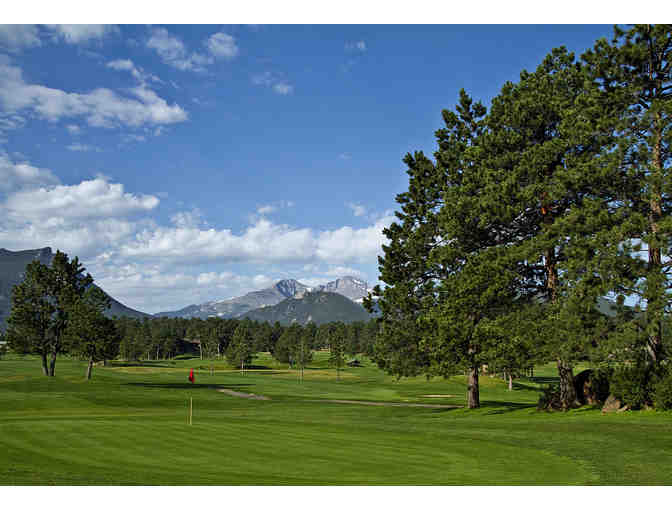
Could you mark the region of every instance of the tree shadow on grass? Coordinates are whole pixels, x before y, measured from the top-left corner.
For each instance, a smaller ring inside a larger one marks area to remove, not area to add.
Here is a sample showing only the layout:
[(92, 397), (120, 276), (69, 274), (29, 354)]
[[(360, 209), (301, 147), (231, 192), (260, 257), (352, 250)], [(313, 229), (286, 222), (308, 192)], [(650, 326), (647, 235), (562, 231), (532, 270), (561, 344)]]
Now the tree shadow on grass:
[(513, 390), (525, 390), (537, 392), (542, 392), (543, 388), (522, 382), (514, 382), (513, 385)]
[(535, 383), (540, 384), (547, 384), (558, 383), (559, 381), (559, 377), (530, 377), (529, 380)]
[(108, 364), (106, 368), (113, 367), (111, 368), (124, 367), (137, 367), (160, 368), (175, 368), (176, 364), (169, 361), (148, 361), (126, 362), (121, 362), (113, 361)]
[(536, 404), (532, 403), (527, 403), (504, 401), (481, 401), (481, 409), (493, 409), (486, 414), (503, 414), (520, 410), (525, 409), (536, 409)]
[(172, 389), (233, 389), (250, 386), (255, 386), (251, 383), (229, 384), (212, 384), (190, 383), (156, 383), (134, 382), (127, 382), (126, 385), (136, 386), (149, 388)]

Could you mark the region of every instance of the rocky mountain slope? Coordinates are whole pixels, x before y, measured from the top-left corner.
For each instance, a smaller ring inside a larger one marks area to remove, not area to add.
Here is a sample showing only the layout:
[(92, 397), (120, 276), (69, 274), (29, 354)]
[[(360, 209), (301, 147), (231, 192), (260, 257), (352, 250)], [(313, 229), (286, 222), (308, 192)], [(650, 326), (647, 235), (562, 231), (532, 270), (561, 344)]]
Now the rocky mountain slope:
[(277, 321), (285, 325), (295, 322), (303, 325), (312, 322), (318, 325), (329, 322), (340, 321), (347, 323), (370, 320), (372, 316), (360, 305), (340, 294), (333, 292), (315, 291), (313, 292), (306, 292), (300, 297), (290, 297), (275, 305), (257, 309), (246, 313), (240, 318), (248, 318), (255, 321), (275, 323)]
[(191, 305), (176, 311), (156, 313), (155, 317), (207, 318), (213, 316), (224, 318), (239, 317), (247, 312), (255, 309), (274, 305), (289, 297), (304, 293), (309, 288), (294, 279), (289, 279), (280, 281), (268, 288), (248, 293), (242, 296), (220, 301), (212, 301), (197, 305)]
[[(38, 260), (44, 264), (50, 264), (54, 255), (50, 247), (40, 249), (17, 251), (12, 251), (0, 248), (0, 330), (4, 330), (6, 326), (5, 320), (9, 315), (11, 307), (11, 294), (13, 286), (21, 282), (24, 276), (26, 265), (34, 260)], [(108, 295), (111, 301), (111, 308), (105, 313), (109, 316), (127, 316), (139, 318), (146, 317), (150, 317), (149, 315), (130, 308), (121, 303)]]
[(301, 297), (307, 292), (326, 292), (339, 294), (353, 301), (361, 302), (362, 298), (367, 295), (368, 291), (367, 283), (352, 276), (345, 276), (323, 285), (312, 287), (307, 286), (296, 280), (292, 279), (281, 280), (269, 288), (251, 292), (239, 297), (218, 301), (212, 301), (196, 305), (190, 305), (180, 310), (156, 313), (154, 317), (164, 317), (203, 318), (212, 317), (231, 318), (240, 317), (250, 311), (275, 305), (290, 297)]

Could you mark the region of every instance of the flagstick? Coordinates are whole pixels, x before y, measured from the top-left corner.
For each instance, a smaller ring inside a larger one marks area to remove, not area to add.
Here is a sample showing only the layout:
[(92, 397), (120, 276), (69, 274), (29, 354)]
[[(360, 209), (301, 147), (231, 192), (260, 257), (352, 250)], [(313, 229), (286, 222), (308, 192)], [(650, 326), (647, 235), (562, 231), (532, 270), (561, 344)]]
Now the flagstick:
[(192, 425), (192, 421), (193, 405), (193, 397), (190, 397), (190, 401), (189, 418), (189, 425)]

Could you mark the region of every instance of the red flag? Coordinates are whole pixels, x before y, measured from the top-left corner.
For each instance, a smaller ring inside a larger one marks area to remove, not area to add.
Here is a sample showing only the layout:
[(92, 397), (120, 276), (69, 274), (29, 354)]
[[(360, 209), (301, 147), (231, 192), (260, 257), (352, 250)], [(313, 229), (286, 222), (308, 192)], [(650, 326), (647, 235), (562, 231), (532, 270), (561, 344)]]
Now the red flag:
[(193, 367), (190, 371), (189, 376), (189, 381), (192, 383), (194, 383), (194, 374)]

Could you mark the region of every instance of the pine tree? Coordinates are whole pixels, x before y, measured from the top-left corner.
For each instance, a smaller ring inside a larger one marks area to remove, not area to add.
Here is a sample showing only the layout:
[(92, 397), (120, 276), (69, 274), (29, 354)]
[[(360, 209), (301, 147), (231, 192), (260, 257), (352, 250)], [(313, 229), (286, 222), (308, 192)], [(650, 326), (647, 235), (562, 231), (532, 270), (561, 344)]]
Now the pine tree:
[(75, 301), (70, 308), (68, 325), (64, 335), (68, 344), (68, 352), (79, 355), (88, 361), (86, 379), (91, 379), (93, 364), (98, 361), (109, 360), (118, 354), (121, 337), (115, 326), (114, 321), (103, 314), (110, 306), (110, 299), (99, 288), (91, 286), (80, 299)]
[(57, 355), (65, 350), (64, 333), (68, 325), (73, 304), (80, 300), (86, 290), (93, 282), (93, 278), (87, 274), (77, 258), (70, 260), (67, 254), (57, 251), (50, 266), (43, 265), (38, 261), (34, 261), (27, 265), (25, 279), (14, 287), (12, 295), (12, 311), (7, 321), (9, 325), (8, 335), (13, 348), (20, 352), (38, 354), (41, 358), (45, 375), (54, 376)]
[[(618, 169), (635, 186), (628, 186), (618, 200), (611, 203), (612, 214), (620, 219), (618, 226), (592, 248), (601, 261), (611, 284), (610, 290), (622, 296), (635, 296), (644, 309), (629, 338), (621, 333), (622, 347), (643, 353), (649, 365), (655, 370), (668, 355), (664, 349), (663, 326), (669, 302), (671, 256), (672, 252), (672, 178), (672, 25), (636, 25), (625, 31), (616, 26), (610, 43), (604, 38), (582, 56), (590, 72), (589, 77), (602, 92), (602, 104), (605, 111), (613, 103), (619, 108), (607, 118), (609, 128), (618, 136), (618, 149), (604, 154)], [(643, 320), (643, 334), (640, 334), (640, 324)]]
[(254, 345), (254, 337), (252, 333), (252, 329), (251, 322), (247, 320), (243, 320), (239, 324), (234, 333), (231, 342), (227, 348), (226, 353), (227, 359), (232, 366), (240, 366), (243, 374), (245, 370), (245, 365), (250, 365), (255, 356)]
[(488, 207), (480, 196), (485, 185), (483, 169), (477, 165), (480, 139), (485, 127), (485, 108), (462, 91), (456, 112), (443, 111), (445, 128), (437, 131), (436, 165), (420, 152), (405, 157), (410, 178), (408, 191), (397, 196), (402, 211), (395, 213), (399, 221), (383, 231), (390, 243), (383, 247), (384, 257), (379, 258), (381, 280), (388, 285), (383, 290), (378, 285), (365, 303), (371, 312), (374, 295), (382, 312), (373, 357), (383, 369), (398, 376), (411, 376), (421, 374), (447, 376), (466, 371), (468, 375), (468, 407), (480, 407), (478, 376), (480, 366), (483, 362), (484, 345), (490, 337), (487, 329), (480, 326), (482, 322), (508, 310), (507, 306), (515, 297), (510, 260), (502, 256), (500, 247), (507, 242), (508, 232), (495, 216), (482, 214)]
[(346, 326), (342, 323), (334, 323), (329, 325), (328, 333), (330, 354), (329, 359), (329, 364), (337, 369), (337, 380), (340, 380), (340, 372), (345, 364), (345, 357), (347, 334)]

